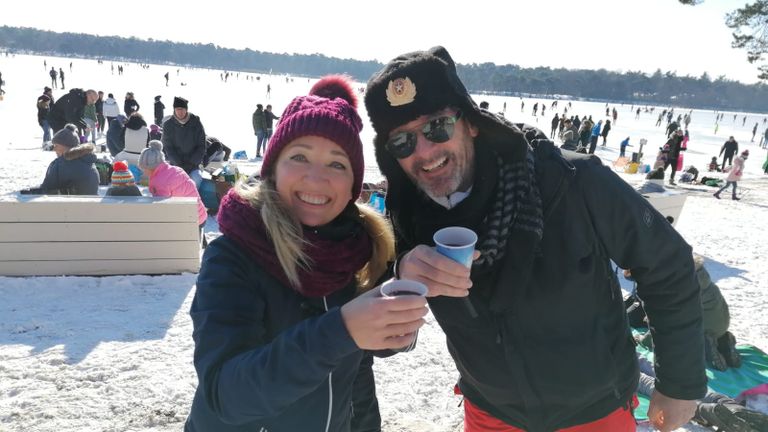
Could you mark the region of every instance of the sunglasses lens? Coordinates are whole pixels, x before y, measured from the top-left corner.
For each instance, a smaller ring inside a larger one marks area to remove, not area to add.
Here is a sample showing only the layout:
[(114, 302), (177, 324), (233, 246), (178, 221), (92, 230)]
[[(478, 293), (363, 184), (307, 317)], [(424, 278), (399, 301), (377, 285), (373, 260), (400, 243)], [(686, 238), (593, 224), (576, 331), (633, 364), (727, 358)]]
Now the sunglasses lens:
[(422, 131), (425, 137), (432, 142), (437, 143), (443, 143), (451, 139), (454, 128), (454, 119), (451, 117), (441, 117), (431, 121), (424, 127)]
[[(425, 138), (430, 141), (437, 144), (446, 142), (451, 139), (454, 131), (454, 125), (461, 116), (461, 112), (458, 110), (454, 116), (446, 116), (437, 118), (430, 121), (424, 125), (421, 131)], [(396, 158), (401, 159), (409, 157), (415, 150), (417, 142), (417, 137), (415, 132), (401, 132), (390, 138), (385, 145), (387, 150)]]
[(401, 132), (389, 139), (386, 144), (387, 150), (395, 157), (399, 159), (405, 158), (411, 155), (415, 149), (416, 137), (413, 132)]

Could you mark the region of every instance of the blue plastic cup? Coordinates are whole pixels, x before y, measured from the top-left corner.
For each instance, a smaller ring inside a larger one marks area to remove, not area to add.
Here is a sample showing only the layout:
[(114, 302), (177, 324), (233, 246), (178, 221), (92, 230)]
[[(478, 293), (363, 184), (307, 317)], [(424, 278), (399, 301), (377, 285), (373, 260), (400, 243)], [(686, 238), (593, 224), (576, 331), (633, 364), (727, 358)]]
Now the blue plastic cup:
[(475, 232), (467, 228), (461, 227), (447, 227), (437, 231), (433, 237), (436, 247), (437, 252), (458, 262), (469, 268), (472, 264), (473, 258), (473, 254), (477, 240), (477, 236)]

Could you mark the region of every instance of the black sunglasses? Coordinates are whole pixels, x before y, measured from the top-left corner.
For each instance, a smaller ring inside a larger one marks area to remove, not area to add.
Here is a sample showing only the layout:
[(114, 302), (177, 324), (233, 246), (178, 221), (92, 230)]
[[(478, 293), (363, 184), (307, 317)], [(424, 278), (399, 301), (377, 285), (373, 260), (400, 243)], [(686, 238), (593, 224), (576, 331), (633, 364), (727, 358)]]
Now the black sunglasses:
[[(451, 139), (453, 135), (455, 123), (461, 118), (461, 111), (457, 111), (454, 115), (437, 117), (425, 123), (420, 129), (425, 138), (434, 143), (443, 143)], [(417, 142), (417, 137), (416, 132), (411, 131), (405, 132), (406, 131), (397, 133), (386, 142), (385, 147), (389, 153), (398, 159), (403, 159), (412, 155), (415, 150)]]

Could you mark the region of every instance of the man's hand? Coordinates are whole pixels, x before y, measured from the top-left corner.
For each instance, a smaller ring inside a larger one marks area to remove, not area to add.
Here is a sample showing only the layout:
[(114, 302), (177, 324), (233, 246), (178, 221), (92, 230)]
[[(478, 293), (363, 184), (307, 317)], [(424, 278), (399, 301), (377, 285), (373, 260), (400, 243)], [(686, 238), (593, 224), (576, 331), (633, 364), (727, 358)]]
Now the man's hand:
[(681, 400), (668, 397), (654, 389), (647, 414), (648, 419), (655, 428), (662, 432), (670, 432), (689, 422), (694, 416), (697, 404), (697, 400)]
[[(438, 253), (435, 249), (424, 245), (419, 245), (402, 257), (398, 262), (400, 278), (414, 280), (424, 283), (429, 288), (428, 297), (440, 296), (459, 297), (465, 297), (469, 294), (468, 290), (473, 286), (470, 277), (470, 269), (459, 263)], [(479, 252), (475, 251), (473, 259), (478, 259)]]
[(396, 349), (405, 347), (411, 344), (417, 336), (417, 331), (425, 322), (424, 317), (428, 312), (425, 298), (420, 296), (405, 296), (386, 298), (379, 296), (379, 286), (367, 292), (341, 307), (341, 315), (348, 332), (359, 348), (369, 350)]

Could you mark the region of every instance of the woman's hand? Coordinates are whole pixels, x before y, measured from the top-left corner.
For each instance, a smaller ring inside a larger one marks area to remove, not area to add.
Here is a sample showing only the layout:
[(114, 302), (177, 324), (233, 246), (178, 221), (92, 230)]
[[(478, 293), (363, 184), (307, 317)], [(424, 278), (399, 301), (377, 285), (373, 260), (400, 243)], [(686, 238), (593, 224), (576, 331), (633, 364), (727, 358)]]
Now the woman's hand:
[(428, 312), (425, 298), (420, 296), (380, 297), (379, 286), (343, 305), (341, 311), (342, 318), (348, 332), (359, 348), (369, 350), (396, 349), (407, 346), (413, 342), (416, 337), (418, 329), (425, 323), (424, 317)]

